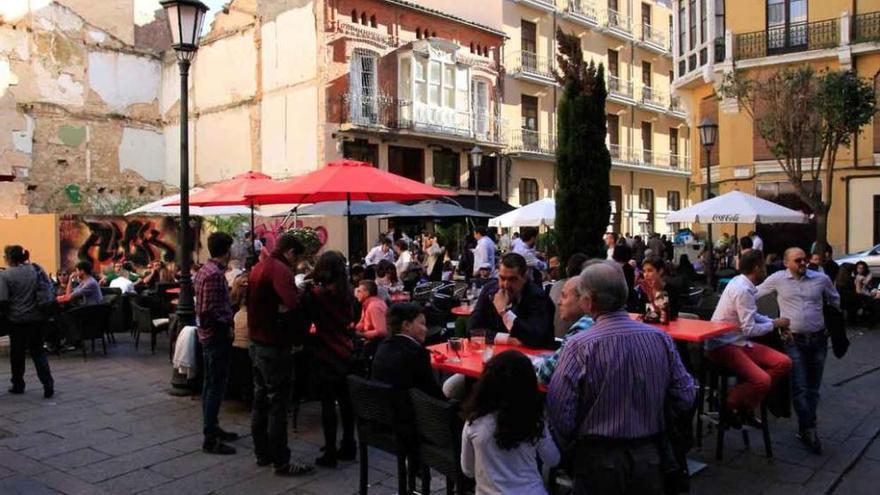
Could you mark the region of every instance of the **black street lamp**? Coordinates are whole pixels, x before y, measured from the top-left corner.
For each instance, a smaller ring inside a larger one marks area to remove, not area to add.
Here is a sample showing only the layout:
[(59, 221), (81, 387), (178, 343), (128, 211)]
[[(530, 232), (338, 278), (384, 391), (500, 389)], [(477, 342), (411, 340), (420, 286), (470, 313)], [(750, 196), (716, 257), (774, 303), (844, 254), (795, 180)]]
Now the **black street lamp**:
[[(711, 191), (711, 151), (715, 144), (717, 138), (718, 126), (710, 117), (704, 117), (698, 126), (700, 141), (706, 152), (706, 195), (705, 199), (710, 199), (714, 197)], [(710, 291), (714, 291), (713, 279), (714, 265), (714, 247), (712, 237), (712, 223), (708, 223), (708, 242), (707, 249), (708, 259), (706, 265), (707, 280)]]
[(483, 150), (476, 144), (469, 152), (472, 169), (472, 175), (474, 183), (474, 210), (479, 211), (478, 203), (479, 199), (479, 172), (481, 165), (483, 154)]
[[(179, 302), (176, 312), (178, 323), (178, 329), (195, 323), (194, 295), (191, 274), (192, 259), (191, 232), (189, 209), (189, 188), (188, 119), (188, 78), (191, 62), (198, 48), (203, 24), (208, 7), (198, 0), (165, 0), (160, 2), (166, 13), (172, 37), (172, 48), (176, 51), (181, 81), (180, 92), (180, 235), (178, 243), (178, 256), (181, 272)], [(175, 374), (172, 378), (172, 385), (185, 386), (186, 378)]]

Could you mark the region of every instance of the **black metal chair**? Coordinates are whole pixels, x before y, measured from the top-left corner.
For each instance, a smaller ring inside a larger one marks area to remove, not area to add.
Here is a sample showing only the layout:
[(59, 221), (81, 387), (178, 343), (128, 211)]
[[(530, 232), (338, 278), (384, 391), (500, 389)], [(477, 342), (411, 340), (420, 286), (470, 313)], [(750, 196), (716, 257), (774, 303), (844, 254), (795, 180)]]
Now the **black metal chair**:
[(408, 441), (402, 434), (399, 418), (400, 409), (395, 405), (400, 403), (400, 393), (395, 391), (390, 385), (365, 379), (355, 375), (348, 375), (349, 390), (354, 407), (357, 424), (360, 471), (359, 482), (359, 495), (368, 494), (368, 447), (371, 446), (395, 455), (397, 459), (398, 495), (409, 495), (407, 468)]
[(419, 441), (418, 448), (420, 459), (424, 467), (422, 475), (422, 493), (430, 493), (430, 482), (429, 469), (433, 468), (445, 476), (447, 495), (453, 495), (456, 491), (460, 495), (465, 495), (466, 480), (461, 468), (461, 439), (463, 423), (458, 414), (458, 408), (452, 403), (432, 397), (417, 389), (410, 389), (410, 397), (415, 416)]
[(111, 307), (109, 303), (101, 303), (99, 304), (76, 307), (69, 310), (63, 313), (63, 318), (68, 324), (68, 329), (70, 333), (67, 340), (77, 340), (82, 342), (82, 348), (83, 358), (86, 358), (85, 340), (90, 340), (93, 354), (95, 351), (95, 340), (100, 339), (102, 344), (103, 354), (107, 355), (105, 334), (108, 330), (111, 311)]
[[(169, 318), (153, 318), (150, 308), (140, 305), (137, 300), (132, 299), (130, 303), (134, 328), (135, 348), (139, 349), (139, 341), (141, 333), (149, 333), (151, 341), (151, 352), (155, 354), (157, 339), (157, 334), (162, 332), (169, 333)], [(169, 360), (171, 357), (171, 347), (169, 344)]]

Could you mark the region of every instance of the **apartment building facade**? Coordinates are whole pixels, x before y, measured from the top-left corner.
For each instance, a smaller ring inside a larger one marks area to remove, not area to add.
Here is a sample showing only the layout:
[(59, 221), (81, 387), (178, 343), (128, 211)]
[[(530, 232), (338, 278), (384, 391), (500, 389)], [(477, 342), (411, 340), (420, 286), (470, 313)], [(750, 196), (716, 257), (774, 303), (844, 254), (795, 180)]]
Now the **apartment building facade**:
[[(708, 158), (703, 151), (695, 155), (690, 193), (691, 201), (699, 201), (704, 195), (708, 168), (714, 193), (742, 190), (791, 207), (810, 212), (797, 194), (767, 145), (755, 130), (751, 119), (732, 99), (718, 99), (717, 88), (726, 73), (739, 70), (747, 77), (760, 77), (770, 71), (808, 64), (819, 70), (853, 70), (877, 87), (880, 70), (880, 0), (674, 0), (673, 5), (673, 46), (675, 73), (673, 89), (688, 110), (689, 125), (693, 128), (706, 116), (719, 123), (719, 139)], [(837, 254), (867, 249), (880, 243), (880, 126), (876, 121), (859, 135), (852, 147), (839, 149), (831, 192), (833, 200), (828, 223), (829, 242)], [(782, 249), (795, 241), (808, 247), (815, 232), (812, 226), (777, 225), (763, 226), (756, 227), (770, 250)], [(693, 132), (690, 137), (692, 148), (699, 149), (699, 133)], [(740, 226), (740, 235), (752, 226)]]
[(670, 92), (672, 77), (671, 10), (666, 2), (629, 0), (504, 0), (503, 28), (509, 39), (505, 42), (503, 116), (509, 124), (507, 155), (511, 158), (510, 188), (507, 198), (511, 204), (520, 205), (552, 195), (555, 184), (554, 168), (555, 154), (556, 109), (562, 90), (555, 80), (556, 49), (555, 34), (557, 28), (580, 37), (585, 58), (605, 65), (608, 95), (606, 108), (608, 127), (607, 143), (612, 156), (611, 191), (613, 212), (610, 228), (617, 232), (643, 233), (673, 231), (663, 220), (669, 212), (685, 206), (691, 173), (688, 131), (683, 108)]

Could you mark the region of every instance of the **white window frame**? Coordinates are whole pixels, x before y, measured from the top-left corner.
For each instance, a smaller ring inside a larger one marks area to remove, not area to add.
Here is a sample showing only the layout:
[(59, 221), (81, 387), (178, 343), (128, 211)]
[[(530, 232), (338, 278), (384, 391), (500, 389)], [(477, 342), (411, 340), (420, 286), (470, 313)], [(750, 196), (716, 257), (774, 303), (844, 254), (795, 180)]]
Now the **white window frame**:
[[(399, 71), (405, 70), (404, 59), (411, 59), (409, 64), (411, 87), (405, 89), (401, 86), (406, 85), (406, 77), (401, 73), (398, 77), (399, 89), (398, 94), (402, 95), (400, 106), (400, 119), (415, 128), (447, 132), (469, 136), (473, 134), (471, 85), (472, 75), (469, 67), (456, 63), (454, 57), (442, 53), (435, 56), (432, 50), (428, 57), (416, 52), (409, 52), (401, 54), (398, 60)], [(432, 70), (439, 71), (439, 78), (432, 81)]]
[[(355, 49), (351, 55), (349, 73), (350, 116), (353, 123), (362, 124), (378, 124), (378, 59), (378, 54), (367, 50)], [(371, 78), (369, 72), (364, 72), (364, 60), (371, 60), (372, 68)]]

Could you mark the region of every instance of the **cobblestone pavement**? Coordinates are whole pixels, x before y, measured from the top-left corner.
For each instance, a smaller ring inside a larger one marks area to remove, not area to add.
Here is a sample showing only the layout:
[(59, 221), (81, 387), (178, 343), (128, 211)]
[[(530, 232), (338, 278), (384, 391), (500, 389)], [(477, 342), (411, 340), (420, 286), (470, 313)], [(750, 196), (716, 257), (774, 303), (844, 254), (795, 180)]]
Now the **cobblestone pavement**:
[[(234, 444), (239, 454), (225, 458), (200, 453), (200, 400), (168, 396), (170, 369), (165, 346), (161, 345), (154, 356), (144, 349), (136, 353), (129, 339), (120, 337), (107, 356), (92, 355), (85, 361), (76, 353), (50, 358), (56, 381), (56, 397), (46, 401), (28, 362), (28, 390), (22, 397), (4, 394), (9, 375), (4, 356), (0, 376), (4, 392), (0, 392), (0, 494), (188, 494), (354, 494), (357, 490), (358, 471), (356, 462), (341, 463), (336, 470), (318, 469), (313, 475), (291, 479), (280, 478), (255, 465), (248, 430), (248, 410), (243, 404), (232, 401), (225, 402), (220, 418), (224, 427), (246, 435)], [(794, 438), (795, 423), (789, 419), (773, 419), (774, 461), (764, 458), (760, 435), (753, 433), (750, 452), (746, 450), (738, 433), (727, 434), (724, 462), (713, 461), (714, 446), (711, 439), (692, 456), (710, 465), (693, 479), (692, 494), (812, 494), (837, 493), (852, 495), (875, 493), (880, 474), (880, 442), (875, 440), (880, 430), (880, 374), (877, 370), (880, 332), (853, 332), (850, 352), (843, 361), (829, 356), (820, 420), (826, 453), (820, 457), (807, 453)], [(301, 408), (299, 429), (289, 437), (294, 456), (311, 462), (318, 454), (321, 441), (319, 407), (309, 402)], [(396, 493), (394, 458), (380, 452), (372, 450), (370, 462), (371, 495)], [(436, 478), (432, 489), (445, 493), (442, 481)]]

